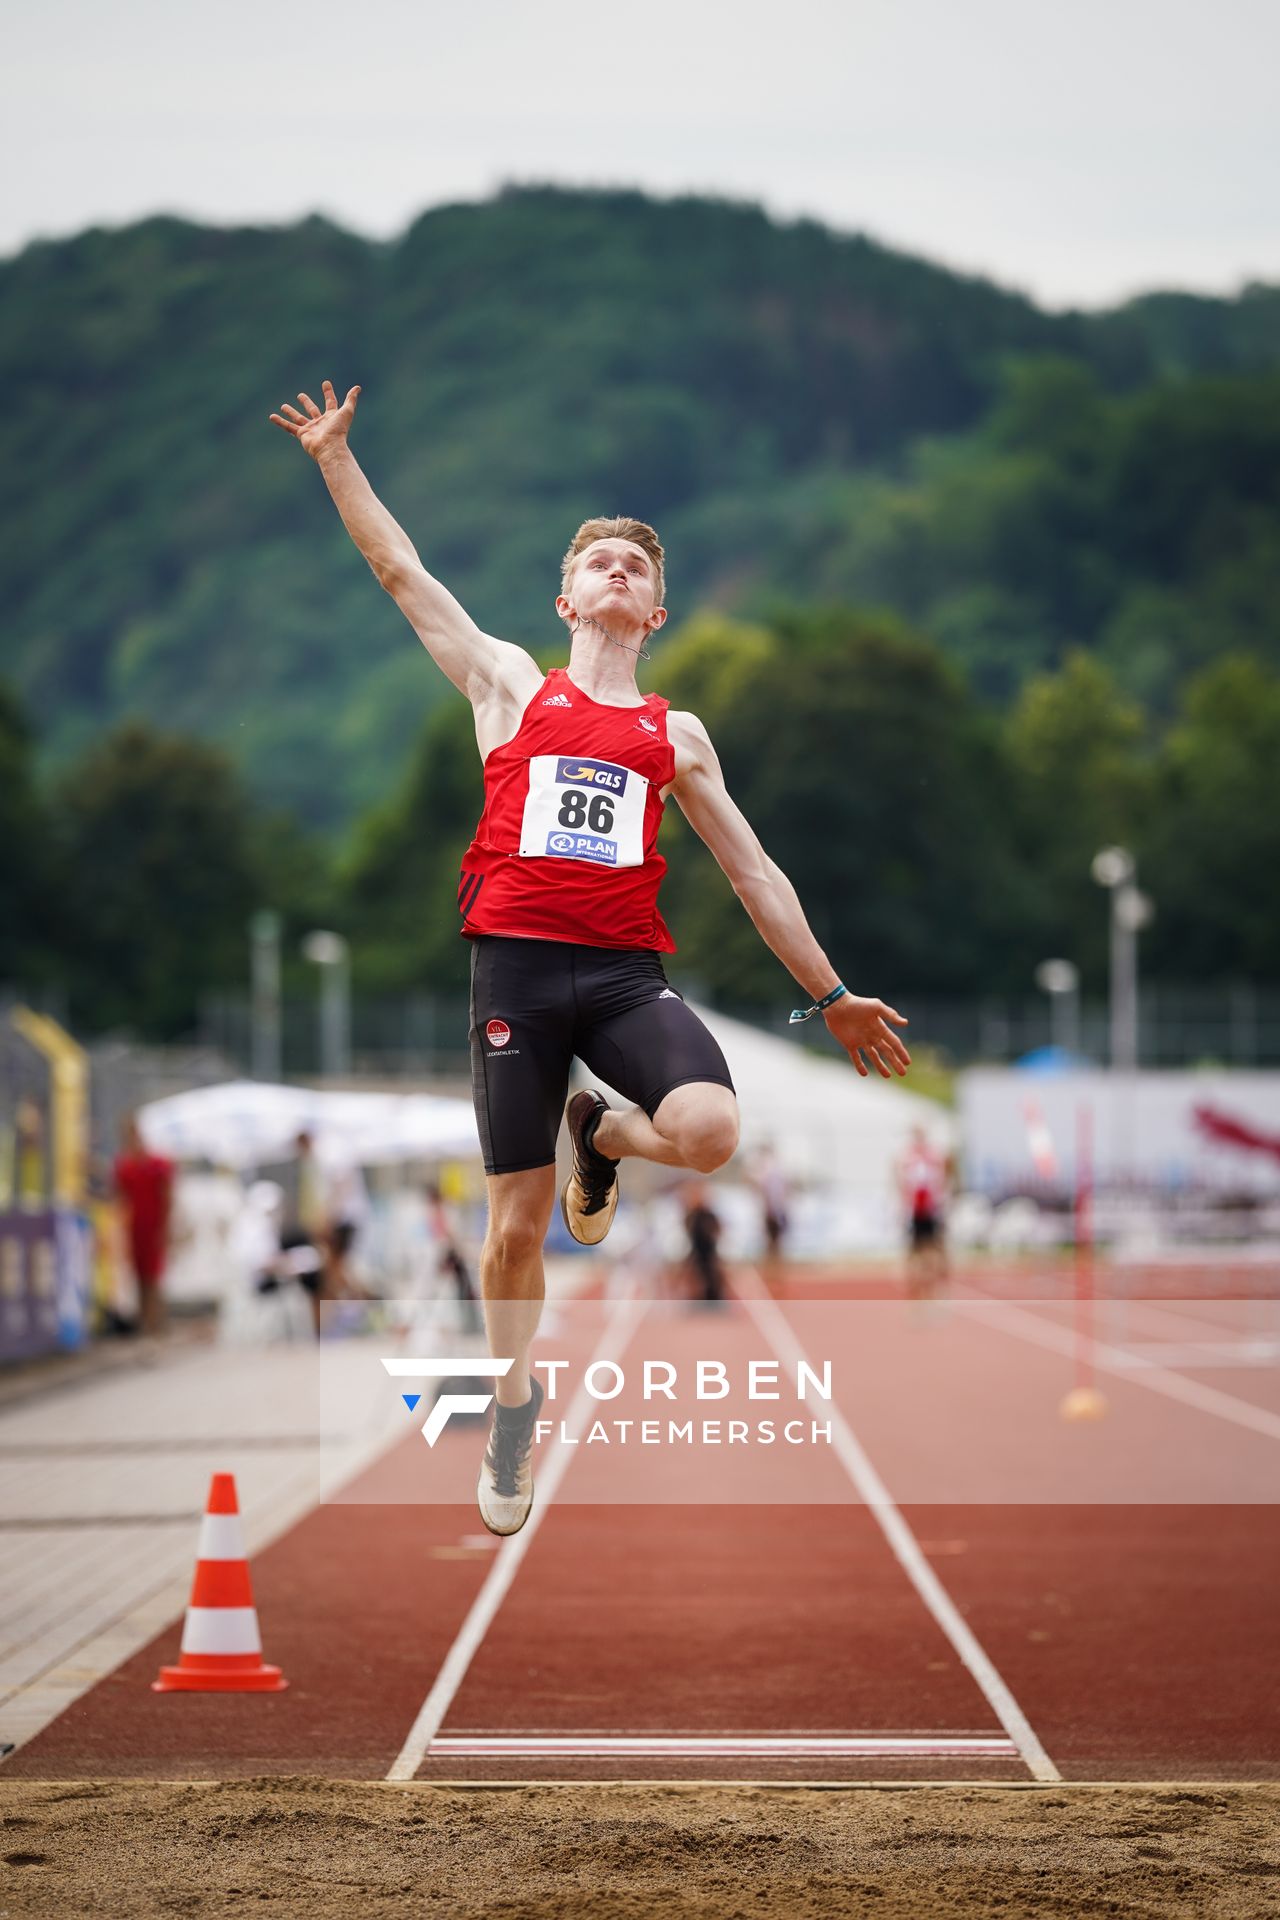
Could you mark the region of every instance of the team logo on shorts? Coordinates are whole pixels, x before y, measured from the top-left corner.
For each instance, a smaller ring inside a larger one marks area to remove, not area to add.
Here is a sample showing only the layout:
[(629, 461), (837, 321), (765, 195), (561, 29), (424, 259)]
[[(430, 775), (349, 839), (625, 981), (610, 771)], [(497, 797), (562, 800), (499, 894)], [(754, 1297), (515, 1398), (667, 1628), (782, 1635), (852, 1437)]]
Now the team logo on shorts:
[(511, 1029), (504, 1021), (495, 1018), (488, 1022), (485, 1030), (487, 1039), (491, 1045), (497, 1048), (505, 1047), (511, 1039)]

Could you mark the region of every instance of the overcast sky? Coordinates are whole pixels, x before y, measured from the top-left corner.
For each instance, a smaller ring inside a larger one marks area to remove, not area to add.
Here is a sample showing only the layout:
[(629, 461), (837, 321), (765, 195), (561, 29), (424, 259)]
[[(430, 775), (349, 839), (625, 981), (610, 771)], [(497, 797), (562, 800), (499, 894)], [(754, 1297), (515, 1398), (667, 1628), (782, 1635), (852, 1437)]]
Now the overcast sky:
[(8, 12), (0, 84), (0, 250), (165, 209), (213, 222), (285, 222), (316, 209), (363, 233), (388, 237), (428, 205), (483, 197), (506, 179), (638, 185), (660, 194), (697, 189), (761, 201), (778, 215), (803, 213), (1026, 289), (1050, 304), (1100, 304), (1155, 285), (1231, 292), (1248, 278), (1280, 279), (1280, 7), (1272, 0), (1074, 0), (1067, 6), (1044, 0), (845, 0), (662, 0), (611, 9), (559, 0), (415, 0), (220, 0), (217, 6), (168, 0), (32, 0)]

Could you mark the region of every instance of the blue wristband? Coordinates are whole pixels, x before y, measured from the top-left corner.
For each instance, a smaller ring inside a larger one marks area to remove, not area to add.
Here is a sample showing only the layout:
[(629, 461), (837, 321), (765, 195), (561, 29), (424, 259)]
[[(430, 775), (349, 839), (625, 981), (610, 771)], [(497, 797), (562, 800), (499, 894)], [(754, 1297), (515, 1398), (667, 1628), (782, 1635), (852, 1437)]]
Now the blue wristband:
[(805, 1022), (816, 1013), (822, 1012), (849, 991), (843, 984), (838, 984), (827, 996), (805, 1009), (793, 1010), (789, 1017), (789, 1025)]

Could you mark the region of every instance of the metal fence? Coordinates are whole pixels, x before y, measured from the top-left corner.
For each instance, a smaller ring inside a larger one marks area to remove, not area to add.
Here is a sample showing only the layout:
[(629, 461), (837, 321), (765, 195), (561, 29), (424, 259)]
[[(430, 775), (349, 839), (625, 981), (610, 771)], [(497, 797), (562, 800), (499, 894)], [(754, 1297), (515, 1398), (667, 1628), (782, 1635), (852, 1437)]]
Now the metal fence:
[[(1146, 1067), (1280, 1066), (1280, 992), (1237, 983), (1220, 989), (1151, 987), (1143, 991), (1139, 1011), (1139, 1064)], [(433, 1074), (464, 1075), (469, 1071), (467, 999), (421, 992), (396, 996), (356, 995), (351, 1006), (349, 1072), (356, 1077), (397, 1077)], [(1050, 1008), (1046, 995), (961, 999), (903, 994), (900, 1003), (910, 1019), (909, 1043), (935, 1052), (945, 1065), (1007, 1064), (1053, 1042)], [(323, 1071), (319, 1000), (288, 996), (281, 1007), (282, 1071), (285, 1078), (313, 1076)], [(249, 1071), (252, 1054), (248, 994), (209, 995), (202, 1008), (199, 1040)], [(1106, 1065), (1110, 1043), (1106, 1002), (1085, 1000), (1079, 1011), (1079, 1053), (1087, 1060)], [(786, 1034), (786, 1012), (734, 1004), (700, 992), (698, 983), (671, 975), (685, 995), (759, 1027)]]
[[(359, 1078), (409, 1078), (421, 1076), (467, 1076), (470, 1070), (468, 1001), (465, 996), (419, 992), (405, 995), (356, 995), (350, 1007), (348, 1076)], [(326, 1070), (319, 997), (283, 996), (280, 1005), (280, 1072), (285, 1081), (315, 1077)], [(249, 1076), (253, 1058), (250, 997), (246, 992), (207, 994), (201, 1004), (199, 1043), (236, 1062), (238, 1070)]]
[[(1139, 999), (1138, 1064), (1146, 1068), (1216, 1066), (1260, 1067), (1280, 1065), (1280, 992), (1238, 983), (1217, 989), (1149, 986)], [(1048, 997), (991, 996), (980, 1000), (939, 999), (904, 995), (902, 1010), (910, 1016), (912, 1041), (935, 1048), (953, 1065), (1007, 1064), (1051, 1043), (1054, 1039)], [(1105, 1001), (1085, 1001), (1080, 1009), (1078, 1051), (1089, 1062), (1109, 1063), (1109, 1017)]]
[[(1141, 993), (1138, 1063), (1145, 1067), (1280, 1067), (1280, 991), (1237, 983), (1220, 989), (1150, 986)], [(195, 1028), (174, 1048), (152, 1047), (128, 1033), (94, 1037), (71, 1030), (90, 1050), (98, 1080), (118, 1078), (116, 1097), (99, 1103), (111, 1112), (95, 1115), (95, 1135), (110, 1134), (126, 1103), (161, 1091), (157, 1082), (196, 1084), (226, 1074), (253, 1074), (251, 999), (247, 990), (204, 995)], [(397, 1080), (431, 1076), (465, 1079), (469, 1073), (469, 1011), (465, 995), (422, 992), (394, 995), (355, 995), (350, 1012), (350, 1051), (345, 1078)], [(909, 1043), (915, 1050), (929, 1049), (946, 1067), (1009, 1063), (1053, 1042), (1050, 1009), (1046, 995), (949, 998), (904, 993), (900, 1005), (910, 1018)], [(326, 1073), (318, 997), (286, 996), (281, 1007), (280, 1076), (286, 1080), (312, 1079)], [(786, 1008), (781, 1002), (775, 1011), (735, 1004), (707, 994), (695, 980), (671, 975), (685, 995), (758, 1027), (786, 1035)], [(1085, 1001), (1079, 1013), (1079, 1050), (1084, 1059), (1104, 1065), (1108, 1059), (1108, 1020), (1105, 1002)], [(61, 997), (0, 989), (0, 1014), (18, 999), (68, 1025)], [(805, 1043), (823, 1044), (814, 1022), (800, 1035)]]

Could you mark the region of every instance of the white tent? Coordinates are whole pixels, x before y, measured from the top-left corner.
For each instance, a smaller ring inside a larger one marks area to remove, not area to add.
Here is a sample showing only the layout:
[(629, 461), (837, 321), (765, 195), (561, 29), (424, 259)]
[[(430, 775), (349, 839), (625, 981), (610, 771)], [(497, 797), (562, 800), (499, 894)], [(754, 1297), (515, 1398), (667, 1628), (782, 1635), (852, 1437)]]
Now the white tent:
[(956, 1132), (951, 1114), (940, 1103), (910, 1092), (909, 1080), (886, 1082), (876, 1072), (863, 1079), (845, 1055), (817, 1056), (788, 1040), (702, 1008), (696, 1009), (724, 1051), (739, 1099), (742, 1149), (748, 1151), (771, 1143), (787, 1175), (801, 1182), (837, 1187), (848, 1196), (878, 1203), (894, 1193), (894, 1164), (913, 1128), (919, 1126), (937, 1149), (950, 1152)]
[[(937, 1150), (950, 1152), (957, 1132), (950, 1112), (938, 1102), (908, 1091), (909, 1083), (884, 1081), (877, 1073), (862, 1079), (845, 1055), (822, 1058), (785, 1039), (699, 1006), (695, 1010), (722, 1047), (739, 1098), (741, 1130), (740, 1165), (762, 1146), (772, 1146), (785, 1174), (798, 1185), (830, 1190), (884, 1232), (897, 1210), (894, 1164), (914, 1127), (920, 1127)], [(621, 1097), (597, 1080), (589, 1080), (620, 1105)]]
[[(952, 1116), (943, 1105), (910, 1092), (908, 1083), (860, 1077), (844, 1056), (818, 1057), (785, 1039), (699, 1007), (697, 1011), (723, 1048), (740, 1100), (743, 1159), (760, 1146), (772, 1145), (786, 1174), (797, 1184), (832, 1191), (864, 1214), (887, 1219), (896, 1206), (893, 1168), (911, 1129), (919, 1125), (936, 1147), (949, 1151), (956, 1135)], [(153, 1101), (139, 1111), (139, 1124), (147, 1144), (178, 1159), (204, 1158), (239, 1171), (292, 1159), (297, 1131), (311, 1131), (320, 1162), (335, 1166), (372, 1165), (408, 1159), (475, 1158), (480, 1149), (470, 1102), (422, 1094), (338, 1092), (238, 1081)], [(623, 1105), (622, 1097), (603, 1086), (606, 1096)]]
[(474, 1114), (468, 1101), (416, 1093), (410, 1094), (330, 1091), (239, 1081), (194, 1090), (152, 1102), (139, 1109), (141, 1135), (151, 1148), (179, 1160), (203, 1158), (238, 1171), (292, 1160), (299, 1130), (311, 1133), (320, 1163), (340, 1166), (384, 1164), (409, 1159), (471, 1158), (480, 1153)]

